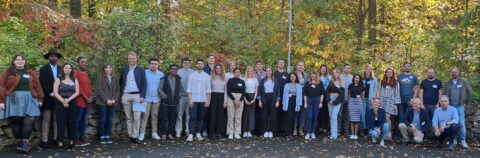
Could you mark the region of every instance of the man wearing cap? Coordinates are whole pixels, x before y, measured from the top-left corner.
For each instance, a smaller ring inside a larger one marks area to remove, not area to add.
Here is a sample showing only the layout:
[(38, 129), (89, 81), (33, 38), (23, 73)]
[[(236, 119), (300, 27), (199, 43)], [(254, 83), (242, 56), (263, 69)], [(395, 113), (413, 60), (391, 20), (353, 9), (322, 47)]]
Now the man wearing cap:
[(53, 84), (61, 70), (61, 66), (57, 62), (62, 56), (57, 50), (53, 48), (48, 51), (48, 53), (43, 56), (50, 62), (40, 68), (40, 73), (39, 78), (45, 97), (41, 108), (42, 116), (42, 139), (41, 148), (50, 148), (48, 141), (50, 130), (50, 125), (53, 124), (53, 140), (55, 140), (57, 136), (57, 132), (54, 113), (55, 101), (53, 97)]

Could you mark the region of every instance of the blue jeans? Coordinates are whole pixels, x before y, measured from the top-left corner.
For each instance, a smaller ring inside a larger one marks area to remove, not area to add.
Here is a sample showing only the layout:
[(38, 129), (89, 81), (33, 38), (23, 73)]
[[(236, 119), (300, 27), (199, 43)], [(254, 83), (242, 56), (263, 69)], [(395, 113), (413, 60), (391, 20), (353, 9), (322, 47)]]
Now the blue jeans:
[(204, 121), (206, 109), (204, 106), (206, 104), (203, 102), (194, 102), (193, 105), (193, 107), (189, 107), (190, 118), (189, 121), (189, 132), (190, 134), (201, 133)]
[(363, 102), (362, 108), (361, 111), (361, 129), (365, 129), (367, 128), (366, 125), (366, 111), (369, 109), (371, 109), (371, 100), (367, 98), (365, 98)]
[(83, 108), (77, 107), (77, 110), (75, 122), (75, 126), (76, 126), (78, 131), (76, 133), (76, 139), (81, 139), (85, 137), (85, 135), (87, 120), (88, 108)]
[(98, 132), (99, 137), (105, 136), (110, 137), (112, 132), (113, 118), (115, 111), (115, 107), (113, 106), (106, 106), (98, 105), (99, 109), (99, 121)]
[(451, 105), (456, 108), (459, 116), (459, 120), (458, 124), (460, 129), (459, 134), (460, 140), (462, 141), (466, 141), (466, 134), (465, 117), (465, 110), (464, 105)]
[(370, 134), (371, 137), (376, 138), (381, 138), (381, 140), (384, 140), (387, 135), (389, 131), (389, 127), (388, 123), (384, 123), (382, 127), (380, 127), (381, 133), (379, 133), (375, 130), (370, 130), (369, 134)]
[[(341, 107), (341, 104), (333, 105), (329, 103), (328, 105), (328, 109), (330, 118), (330, 127), (331, 137), (333, 138), (337, 138), (338, 134), (338, 118)], [(330, 98), (332, 102), (336, 100), (335, 99), (338, 97), (332, 96)]]
[(307, 106), (306, 113), (307, 117), (306, 132), (309, 133), (314, 133), (316, 128), (320, 106), (319, 108), (320, 102), (320, 97), (316, 97), (314, 98), (307, 98)]

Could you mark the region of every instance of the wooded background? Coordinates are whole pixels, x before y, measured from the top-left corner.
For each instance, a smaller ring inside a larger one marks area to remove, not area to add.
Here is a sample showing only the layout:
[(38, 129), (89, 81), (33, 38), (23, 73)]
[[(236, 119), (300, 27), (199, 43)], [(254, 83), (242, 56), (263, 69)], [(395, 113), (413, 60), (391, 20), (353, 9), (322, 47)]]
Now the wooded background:
[[(9, 66), (12, 55), (22, 52), (26, 54), (30, 66), (37, 69), (47, 62), (42, 58), (49, 48), (56, 47), (64, 56), (63, 62), (73, 63), (78, 56), (86, 56), (91, 60), (92, 74), (96, 74), (99, 67), (106, 62), (114, 63), (117, 68), (126, 62), (126, 55), (131, 49), (140, 54), (140, 64), (145, 66), (149, 58), (155, 57), (162, 59), (162, 69), (173, 63), (179, 64), (180, 58), (187, 56), (193, 59), (206, 57), (207, 53), (215, 53), (218, 60), (223, 63), (229, 60), (236, 60), (241, 66), (252, 65), (256, 59), (263, 59), (267, 65), (273, 65), (276, 60), (287, 58), (287, 41), (289, 6), (289, 0), (82, 0), (0, 0), (0, 71)], [(462, 74), (474, 85), (476, 93), (475, 98), (479, 102), (480, 82), (480, 3), (476, 0), (294, 0), (293, 11), (292, 63), (304, 60), (308, 69), (317, 68), (322, 64), (339, 69), (346, 63), (352, 64), (355, 72), (362, 72), (366, 64), (372, 64), (378, 78), (386, 67), (392, 67), (399, 73), (403, 62), (410, 61), (414, 64), (414, 72), (424, 79), (426, 67), (433, 66), (437, 69), (438, 78), (445, 81), (449, 78), (449, 70), (453, 67), (460, 67)]]

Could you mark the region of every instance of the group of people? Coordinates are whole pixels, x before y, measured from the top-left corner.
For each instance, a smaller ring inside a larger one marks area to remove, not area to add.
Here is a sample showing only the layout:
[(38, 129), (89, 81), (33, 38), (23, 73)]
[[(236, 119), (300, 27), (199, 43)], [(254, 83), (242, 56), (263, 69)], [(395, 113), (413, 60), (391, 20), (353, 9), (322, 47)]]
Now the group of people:
[[(184, 133), (188, 142), (195, 140), (200, 141), (207, 137), (214, 140), (223, 138), (232, 139), (250, 138), (254, 135), (271, 138), (275, 135), (284, 136), (289, 140), (297, 136), (301, 136), (308, 140), (315, 139), (318, 133), (327, 133), (330, 139), (335, 140), (342, 134), (353, 140), (359, 139), (359, 135), (370, 135), (373, 143), (378, 143), (383, 146), (386, 139), (402, 138), (404, 145), (408, 145), (411, 139), (418, 144), (430, 133), (441, 144), (446, 137), (450, 138), (448, 149), (453, 150), (458, 136), (462, 146), (466, 148), (465, 107), (472, 98), (472, 89), (467, 80), (461, 78), (459, 68), (451, 69), (451, 79), (444, 83), (435, 77), (435, 68), (429, 68), (427, 72), (428, 76), (420, 84), (418, 77), (411, 72), (412, 63), (406, 62), (403, 66), (403, 73), (396, 75), (393, 68), (386, 69), (381, 80), (376, 79), (371, 65), (367, 65), (362, 73), (352, 74), (352, 65), (344, 64), (342, 72), (335, 70), (329, 71), (327, 66), (323, 65), (306, 73), (304, 62), (297, 63), (295, 72), (286, 73), (284, 60), (279, 60), (275, 69), (269, 66), (265, 67), (261, 60), (257, 60), (254, 67), (248, 65), (243, 73), (233, 60), (228, 65), (228, 69), (217, 63), (213, 55), (208, 55), (207, 61), (196, 59), (194, 70), (190, 66), (192, 61), (186, 57), (181, 60), (181, 67), (175, 64), (169, 65), (168, 72), (164, 73), (159, 70), (160, 60), (150, 58), (148, 68), (144, 69), (137, 64), (138, 55), (134, 52), (128, 53), (128, 64), (120, 69), (119, 77), (113, 74), (113, 64), (105, 64), (92, 87), (88, 73), (88, 60), (83, 57), (78, 57), (76, 70), (71, 64), (58, 65), (58, 61), (63, 56), (53, 48), (43, 57), (50, 62), (42, 67), (39, 76), (29, 68), (25, 57), (21, 55), (14, 56), (10, 68), (0, 77), (0, 119), (10, 119), (18, 150), (28, 152), (31, 148), (30, 139), (35, 118), (41, 115), (42, 129), (42, 148), (50, 148), (49, 137), (61, 148), (71, 148), (90, 144), (85, 134), (89, 106), (96, 103), (99, 115), (98, 138), (101, 144), (112, 144), (112, 128), (114, 111), (121, 106), (125, 115), (128, 135), (131, 143), (140, 143), (144, 140), (148, 123), (151, 127), (151, 138), (156, 140), (179, 139)], [(65, 134), (69, 135), (65, 142)]]

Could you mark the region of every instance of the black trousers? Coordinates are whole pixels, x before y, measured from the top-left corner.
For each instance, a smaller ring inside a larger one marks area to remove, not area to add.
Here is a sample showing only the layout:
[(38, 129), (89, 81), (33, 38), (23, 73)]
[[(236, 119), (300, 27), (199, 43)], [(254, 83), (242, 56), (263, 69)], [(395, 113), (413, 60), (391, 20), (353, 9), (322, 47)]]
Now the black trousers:
[[(255, 110), (256, 102), (252, 103), (254, 104), (248, 105), (247, 106), (244, 102), (244, 107), (242, 115), (242, 131), (244, 132), (248, 132), (254, 130), (255, 126)], [(247, 93), (246, 92), (245, 97), (247, 100), (252, 100), (254, 96), (254, 93)]]
[(330, 119), (328, 109), (328, 103), (325, 101), (328, 99), (324, 99), (322, 103), (322, 108), (320, 108), (318, 126), (321, 129), (328, 131), (330, 130)]
[(294, 121), (295, 112), (296, 96), (291, 96), (290, 98), (289, 96), (288, 110), (283, 112), (283, 116), (282, 127), (284, 135), (288, 136), (293, 134), (294, 126), (295, 122)]
[(64, 141), (65, 135), (65, 129), (67, 129), (68, 136), (68, 140), (74, 140), (76, 135), (77, 129), (75, 124), (76, 120), (76, 113), (77, 109), (76, 105), (75, 100), (73, 100), (69, 102), (69, 106), (68, 107), (64, 107), (62, 103), (56, 101), (55, 110), (55, 114), (57, 118), (56, 120), (57, 124), (57, 141), (62, 142)]
[(31, 116), (25, 116), (21, 117), (17, 116), (13, 116), (12, 118), (11, 116), (11, 121), (12, 131), (15, 138), (15, 139), (19, 140), (22, 139), (29, 139), (33, 131), (35, 117)]
[(273, 130), (277, 129), (277, 110), (275, 107), (275, 102), (273, 102), (273, 93), (266, 93), (266, 99), (265, 97), (266, 102), (261, 109), (261, 121), (260, 126), (261, 124), (261, 132), (263, 133), (269, 131), (275, 131)]
[(174, 135), (175, 133), (175, 123), (177, 112), (177, 106), (173, 106), (161, 105), (160, 108), (160, 121), (161, 135), (167, 135), (171, 134)]
[(208, 111), (210, 112), (208, 118), (209, 123), (208, 126), (208, 130), (209, 134), (224, 134), (226, 131), (226, 107), (225, 109), (224, 104), (225, 99), (224, 97), (225, 93), (221, 93), (213, 92), (211, 94), (211, 99), (210, 106)]

